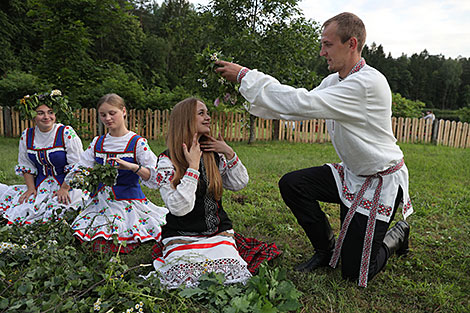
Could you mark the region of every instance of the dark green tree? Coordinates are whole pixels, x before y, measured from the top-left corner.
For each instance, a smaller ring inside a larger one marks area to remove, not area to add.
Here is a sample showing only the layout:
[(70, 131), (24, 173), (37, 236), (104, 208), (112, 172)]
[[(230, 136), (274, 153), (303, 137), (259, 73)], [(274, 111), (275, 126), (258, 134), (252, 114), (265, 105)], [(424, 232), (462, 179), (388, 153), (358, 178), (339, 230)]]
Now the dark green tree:
[[(276, 77), (283, 83), (310, 88), (316, 85), (320, 80), (315, 70), (323, 64), (319, 59), (319, 38), (318, 26), (315, 22), (304, 19), (298, 6), (298, 0), (238, 0), (234, 1), (222, 0), (214, 0), (202, 11), (210, 14), (212, 27), (211, 37), (213, 41), (212, 47), (220, 50), (226, 55), (233, 56), (235, 62), (239, 63), (251, 68), (257, 68)], [(254, 141), (254, 116), (250, 116), (250, 136), (249, 143)]]
[(5, 0), (0, 2), (0, 76), (10, 71), (16, 70), (31, 71), (37, 62), (36, 53), (41, 46), (41, 42), (37, 37), (32, 24), (32, 20), (26, 15), (30, 7), (29, 1), (15, 0)]

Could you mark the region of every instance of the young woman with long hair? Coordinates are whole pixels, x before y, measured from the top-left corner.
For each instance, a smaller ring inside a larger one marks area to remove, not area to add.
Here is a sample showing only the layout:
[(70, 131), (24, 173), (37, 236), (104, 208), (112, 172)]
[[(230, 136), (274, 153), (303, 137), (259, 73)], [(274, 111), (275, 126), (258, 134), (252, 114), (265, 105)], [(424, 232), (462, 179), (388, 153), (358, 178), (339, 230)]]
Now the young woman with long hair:
[[(222, 195), (224, 188), (235, 191), (242, 189), (248, 184), (249, 179), (247, 170), (231, 147), (219, 135), (217, 139), (210, 135), (210, 118), (206, 105), (196, 98), (188, 98), (178, 103), (172, 110), (167, 141), (168, 149), (159, 156), (157, 168), (158, 173), (157, 178), (162, 198), (170, 212), (167, 216), (167, 222), (162, 231), (162, 246), (156, 246), (154, 266), (158, 273), (162, 284), (170, 288), (176, 288), (181, 285), (196, 286), (202, 273), (213, 272), (225, 274), (226, 283), (244, 282), (251, 277), (250, 271), (254, 272), (261, 261), (254, 267), (246, 262), (238, 249), (239, 239), (243, 238), (232, 230), (232, 222), (223, 208)], [(276, 256), (280, 253), (270, 245), (271, 255), (265, 258), (268, 259)]]

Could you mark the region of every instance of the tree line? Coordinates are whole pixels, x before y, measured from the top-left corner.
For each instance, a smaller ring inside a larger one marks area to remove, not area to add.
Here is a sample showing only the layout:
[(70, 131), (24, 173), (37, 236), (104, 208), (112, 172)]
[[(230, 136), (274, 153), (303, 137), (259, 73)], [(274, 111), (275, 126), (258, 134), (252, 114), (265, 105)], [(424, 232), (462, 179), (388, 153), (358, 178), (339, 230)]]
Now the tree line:
[[(321, 27), (320, 23), (305, 18), (298, 5), (299, 0), (213, 0), (206, 6), (196, 7), (185, 0), (165, 0), (161, 5), (154, 1), (142, 0), (8, 0), (0, 2), (0, 105), (13, 106), (19, 98), (37, 91), (55, 88), (62, 90), (69, 98), (71, 105), (77, 107), (92, 107), (103, 93), (115, 92), (122, 95), (131, 108), (168, 109), (185, 97), (195, 94), (210, 104), (219, 96), (221, 89), (203, 83), (206, 69), (200, 54), (218, 51), (251, 68), (257, 68), (278, 78), (280, 82), (309, 89), (314, 88), (328, 73), (326, 62), (319, 56)], [(412, 106), (414, 115), (425, 107), (440, 109), (461, 109), (470, 105), (470, 58), (451, 59), (440, 55), (430, 55), (425, 51), (410, 57), (404, 55), (395, 59), (385, 54), (381, 45), (365, 46), (363, 55), (368, 63), (382, 72), (388, 79), (395, 98)]]

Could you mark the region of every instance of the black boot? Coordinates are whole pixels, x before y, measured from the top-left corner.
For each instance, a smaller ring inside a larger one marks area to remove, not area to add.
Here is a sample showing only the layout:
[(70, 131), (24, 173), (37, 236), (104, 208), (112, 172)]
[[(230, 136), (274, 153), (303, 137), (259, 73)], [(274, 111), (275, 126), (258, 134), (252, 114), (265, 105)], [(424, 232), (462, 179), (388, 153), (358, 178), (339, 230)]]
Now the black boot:
[(384, 238), (384, 244), (388, 250), (390, 256), (395, 253), (399, 256), (407, 254), (409, 251), (409, 238), (410, 228), (409, 224), (405, 221), (398, 221), (392, 228), (388, 230)]
[(329, 263), (332, 255), (332, 251), (317, 250), (315, 253), (309, 260), (294, 267), (294, 270), (302, 272), (310, 272), (320, 267), (323, 267), (328, 266)]
[(328, 266), (333, 253), (335, 244), (335, 240), (333, 232), (330, 226), (328, 221), (326, 220), (323, 231), (326, 233), (328, 240), (326, 245), (327, 249), (316, 249), (315, 253), (309, 260), (298, 265), (294, 267), (294, 270), (302, 272), (310, 272), (320, 267)]

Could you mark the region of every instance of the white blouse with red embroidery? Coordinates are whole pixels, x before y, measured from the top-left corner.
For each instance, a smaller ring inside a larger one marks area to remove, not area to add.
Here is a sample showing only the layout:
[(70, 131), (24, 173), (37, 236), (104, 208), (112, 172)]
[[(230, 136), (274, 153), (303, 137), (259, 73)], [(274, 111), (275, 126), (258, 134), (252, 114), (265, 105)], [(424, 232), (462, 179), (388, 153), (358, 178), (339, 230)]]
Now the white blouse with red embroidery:
[[(161, 155), (157, 165), (157, 180), (162, 198), (166, 206), (171, 213), (177, 216), (183, 216), (191, 212), (194, 206), (196, 198), (196, 191), (200, 172), (189, 167), (178, 185), (175, 190), (170, 184), (174, 176), (175, 170), (174, 165), (168, 157)], [(219, 154), (220, 159), (219, 166), (219, 170), (222, 177), (223, 187), (228, 190), (237, 191), (242, 189), (248, 184), (249, 178), (247, 170), (236, 154), (231, 160), (227, 161), (223, 154)]]

